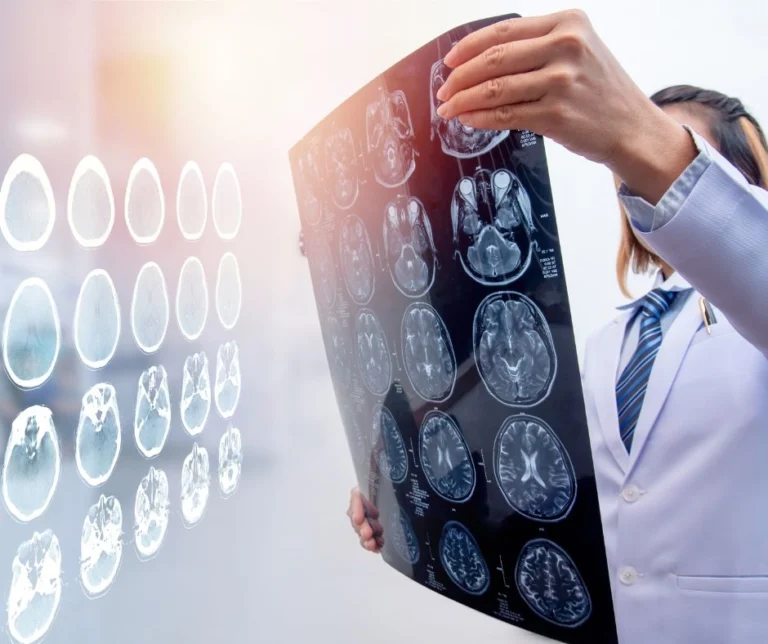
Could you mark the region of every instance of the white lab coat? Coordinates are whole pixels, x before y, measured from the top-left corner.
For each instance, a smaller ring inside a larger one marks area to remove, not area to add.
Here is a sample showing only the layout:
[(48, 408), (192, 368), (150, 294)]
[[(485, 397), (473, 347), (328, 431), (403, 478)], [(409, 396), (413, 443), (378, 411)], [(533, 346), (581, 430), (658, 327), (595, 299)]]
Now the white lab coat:
[[(718, 153), (707, 146), (713, 161), (672, 219), (660, 228), (643, 236), (695, 289), (666, 332), (651, 375), (629, 456), (620, 439), (615, 394), (619, 358), (629, 311), (588, 338), (583, 369), (583, 385), (620, 643), (625, 644), (678, 644), (768, 643), (768, 357), (768, 193), (750, 186)], [(712, 303), (718, 321), (708, 334), (698, 307), (701, 293)]]

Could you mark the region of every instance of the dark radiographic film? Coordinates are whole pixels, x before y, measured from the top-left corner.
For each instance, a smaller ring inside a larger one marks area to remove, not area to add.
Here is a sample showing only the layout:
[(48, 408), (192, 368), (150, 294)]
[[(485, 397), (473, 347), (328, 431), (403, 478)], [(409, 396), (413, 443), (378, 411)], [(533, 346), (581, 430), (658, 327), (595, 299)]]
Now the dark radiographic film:
[(529, 131), (479, 131), (438, 117), (436, 93), (450, 73), (441, 60), (455, 41), (501, 17), (464, 25), (437, 38), (374, 79), (320, 123), (290, 151), (303, 235), (331, 376), (361, 489), (379, 510), (384, 533), (383, 557), (392, 567), (438, 593), (510, 624), (565, 642), (617, 642), (601, 522), (571, 317), (543, 140)]

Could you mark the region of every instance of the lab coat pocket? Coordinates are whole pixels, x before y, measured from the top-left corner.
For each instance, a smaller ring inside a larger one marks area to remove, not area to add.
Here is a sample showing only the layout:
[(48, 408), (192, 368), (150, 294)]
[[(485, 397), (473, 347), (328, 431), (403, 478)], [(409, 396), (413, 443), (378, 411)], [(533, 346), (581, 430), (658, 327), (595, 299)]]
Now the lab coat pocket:
[(687, 591), (733, 593), (768, 593), (768, 576), (739, 576), (735, 577), (723, 576), (695, 576), (677, 575), (677, 588)]

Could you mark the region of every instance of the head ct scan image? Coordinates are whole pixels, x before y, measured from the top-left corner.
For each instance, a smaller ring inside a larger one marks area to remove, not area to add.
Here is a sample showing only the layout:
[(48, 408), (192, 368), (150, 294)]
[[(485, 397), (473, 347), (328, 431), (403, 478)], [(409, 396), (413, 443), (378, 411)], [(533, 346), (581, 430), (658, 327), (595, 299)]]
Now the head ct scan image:
[[(529, 131), (481, 131), (438, 116), (436, 94), (450, 73), (442, 58), (459, 39), (509, 15), (460, 26), (440, 36), (375, 78), (319, 123), (289, 151), (303, 239), (329, 370), (361, 492), (378, 508), (384, 532), (383, 558), (388, 564), (425, 588), (519, 628), (567, 643), (618, 642), (574, 335), (543, 137)], [(226, 347), (216, 366), (215, 404), (224, 370), (231, 388), (238, 388), (237, 353)], [(198, 364), (188, 366), (190, 375), (200, 372)]]

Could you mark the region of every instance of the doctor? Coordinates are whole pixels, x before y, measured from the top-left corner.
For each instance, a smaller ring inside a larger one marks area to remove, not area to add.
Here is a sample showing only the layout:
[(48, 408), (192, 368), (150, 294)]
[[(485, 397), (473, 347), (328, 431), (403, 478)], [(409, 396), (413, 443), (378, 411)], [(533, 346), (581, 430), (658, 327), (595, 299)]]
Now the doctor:
[[(658, 269), (655, 288), (625, 306), (618, 318), (588, 338), (583, 369), (583, 386), (620, 642), (624, 644), (707, 643), (768, 643), (768, 191), (768, 153), (760, 127), (737, 100), (691, 87), (670, 88), (648, 100), (626, 74), (579, 11), (502, 22), (467, 36), (444, 59), (453, 71), (442, 89), (440, 114), (478, 128), (533, 130), (614, 171), (625, 216), (617, 269), (624, 293), (627, 270)], [(376, 553), (384, 542), (377, 510), (354, 489), (348, 513), (364, 547)]]

